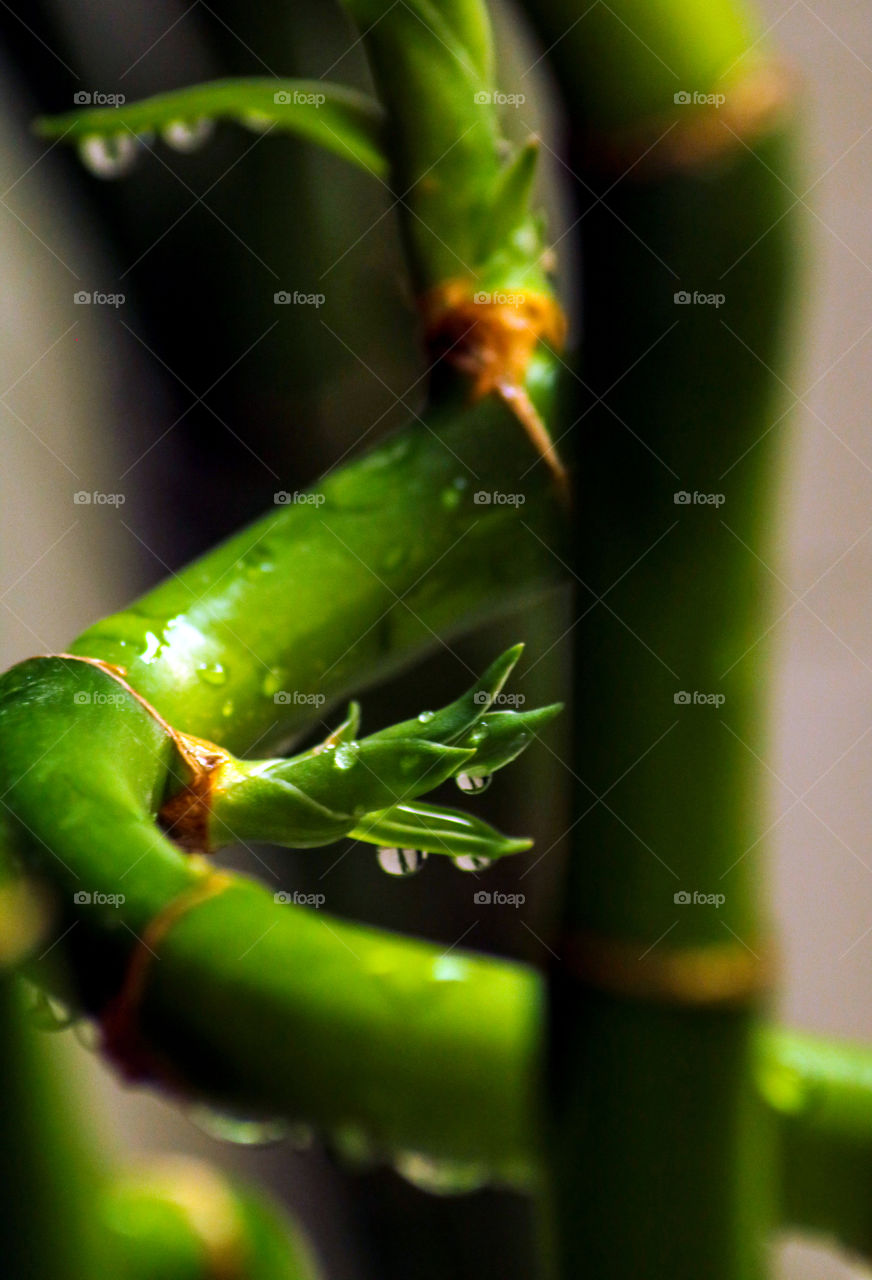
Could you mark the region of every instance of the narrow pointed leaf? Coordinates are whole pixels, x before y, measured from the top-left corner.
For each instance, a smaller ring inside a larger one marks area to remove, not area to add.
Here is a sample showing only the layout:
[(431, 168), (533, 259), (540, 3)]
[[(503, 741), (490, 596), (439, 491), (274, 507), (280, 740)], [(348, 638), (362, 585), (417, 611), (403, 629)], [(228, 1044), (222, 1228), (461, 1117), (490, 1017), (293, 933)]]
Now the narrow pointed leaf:
[(420, 717), (391, 726), (372, 736), (371, 740), (379, 739), (384, 741), (405, 737), (415, 738), (431, 741), (451, 742), (470, 729), (482, 718), (505, 683), (523, 651), (523, 645), (518, 643), (497, 658), (471, 689), (460, 698), (426, 719)]
[(453, 809), (416, 802), (369, 814), (350, 831), (351, 838), (388, 847), (413, 848), (426, 852), (456, 857), (473, 855), (493, 859), (525, 851), (532, 847), (532, 839), (507, 837), (481, 819)]
[(452, 776), (472, 757), (472, 751), (422, 741), (365, 742), (346, 744), (290, 760), (280, 759), (249, 763), (237, 761), (225, 768), (213, 795), (209, 832), (216, 845), (230, 839), (271, 842), (288, 847), (314, 847), (339, 840), (364, 814), (428, 792)]
[(315, 750), (320, 752), (326, 748), (336, 746), (354, 741), (358, 736), (361, 720), (361, 708), (359, 702), (351, 701), (345, 720), (325, 738), (324, 742)]
[(380, 176), (387, 172), (387, 163), (381, 142), (383, 114), (374, 100), (350, 88), (325, 82), (291, 79), (251, 78), (218, 80), (162, 94), (136, 102), (118, 106), (87, 108), (56, 116), (38, 118), (34, 127), (41, 136), (79, 144), (94, 136), (110, 138), (129, 133), (138, 134), (166, 133), (172, 146), (173, 132), (183, 125), (197, 126), (203, 121), (229, 120), (259, 131), (294, 134), (318, 144), (362, 168)]
[(505, 249), (506, 240), (520, 225), (529, 220), (531, 195), (539, 157), (539, 140), (533, 136), (522, 146), (501, 171), (493, 187), (491, 201), (482, 230), (481, 261), (486, 262), (494, 253)]
[(475, 748), (475, 755), (463, 768), (463, 772), (472, 777), (487, 777), (517, 758), (535, 738), (538, 732), (562, 710), (563, 703), (556, 703), (545, 707), (523, 712), (509, 710), (488, 713), (463, 741), (462, 745)]

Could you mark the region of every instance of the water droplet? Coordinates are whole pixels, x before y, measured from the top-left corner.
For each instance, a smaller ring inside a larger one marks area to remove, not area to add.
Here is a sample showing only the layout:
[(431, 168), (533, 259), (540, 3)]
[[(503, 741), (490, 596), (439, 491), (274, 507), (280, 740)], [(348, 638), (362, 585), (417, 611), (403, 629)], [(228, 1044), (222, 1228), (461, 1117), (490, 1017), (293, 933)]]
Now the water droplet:
[(281, 687), (283, 677), (281, 672), (277, 670), (270, 670), (263, 680), (261, 687), (262, 693), (268, 697), (272, 697)]
[(28, 1011), (28, 1020), (39, 1030), (55, 1032), (65, 1030), (74, 1025), (78, 1017), (67, 1006), (38, 989), (33, 989), (33, 1003)]
[(420, 723), (425, 724), (429, 723), (435, 718), (435, 712), (428, 710), (420, 713), (417, 718)]
[(131, 169), (136, 159), (138, 144), (136, 137), (130, 133), (122, 133), (109, 136), (89, 135), (82, 139), (78, 148), (80, 158), (85, 167), (96, 176), (107, 179), (121, 176)]
[(417, 1188), (430, 1194), (445, 1196), (467, 1194), (481, 1189), (487, 1182), (486, 1173), (480, 1166), (439, 1160), (416, 1152), (404, 1152), (395, 1157), (394, 1168), (399, 1175)]
[(187, 1115), (194, 1125), (209, 1136), (219, 1140), (246, 1146), (270, 1145), (288, 1138), (291, 1127), (284, 1120), (264, 1118), (241, 1117), (206, 1106), (198, 1105), (188, 1109)]
[(383, 871), (392, 876), (405, 877), (414, 875), (421, 870), (427, 858), (427, 853), (412, 849), (388, 848), (379, 848), (377, 855), (378, 862)]
[(480, 793), (488, 789), (492, 780), (491, 776), (479, 776), (462, 773), (457, 775), (456, 780), (456, 784), (460, 790), (466, 793)]
[(223, 704), (221, 713), (223, 717), (228, 718), (233, 715), (234, 709), (234, 700), (229, 698)]
[(461, 495), (459, 491), (452, 487), (445, 487), (440, 494), (440, 503), (445, 510), (454, 510), (460, 505)]
[(221, 663), (213, 663), (211, 664), (200, 664), (197, 669), (197, 674), (200, 679), (208, 684), (215, 686), (223, 685), (226, 681), (227, 677), (227, 672)]
[(335, 748), (334, 761), (334, 766), (340, 770), (347, 771), (356, 765), (358, 760), (359, 745), (356, 741), (349, 743), (342, 743)]
[(177, 120), (169, 123), (162, 129), (161, 134), (163, 141), (171, 148), (182, 153), (189, 153), (194, 151), (209, 139), (213, 131), (214, 125), (213, 121), (204, 117), (191, 121)]
[(465, 872), (479, 872), (487, 869), (492, 865), (493, 859), (487, 857), (482, 855), (463, 855), (453, 859), (454, 866), (458, 869)]
[(87, 1050), (92, 1053), (97, 1053), (101, 1047), (102, 1041), (102, 1033), (99, 1024), (95, 1021), (83, 1018), (75, 1022), (73, 1026), (73, 1033), (78, 1042)]

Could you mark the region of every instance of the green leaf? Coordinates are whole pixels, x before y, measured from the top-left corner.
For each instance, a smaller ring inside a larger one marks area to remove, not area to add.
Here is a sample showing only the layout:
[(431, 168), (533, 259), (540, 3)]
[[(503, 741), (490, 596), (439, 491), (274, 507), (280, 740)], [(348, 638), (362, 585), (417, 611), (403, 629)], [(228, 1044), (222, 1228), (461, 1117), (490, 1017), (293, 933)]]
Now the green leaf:
[(472, 777), (487, 777), (517, 758), (535, 738), (536, 734), (562, 710), (563, 704), (558, 703), (526, 712), (509, 710), (487, 713), (460, 744), (475, 749), (475, 755), (463, 768), (464, 773)]
[(457, 810), (416, 802), (397, 805), (379, 812), (370, 813), (351, 830), (351, 838), (387, 847), (413, 848), (426, 852), (454, 857), (473, 856), (494, 859), (528, 850), (534, 842), (530, 839), (507, 837), (481, 819)]
[(523, 651), (523, 643), (509, 649), (497, 658), (470, 690), (457, 700), (434, 714), (425, 713), (417, 718), (396, 724), (372, 735), (372, 739), (387, 740), (405, 737), (444, 742), (451, 742), (472, 728), (485, 714), (503, 687)]
[(495, 253), (505, 252), (507, 242), (514, 231), (522, 224), (529, 221), (532, 191), (539, 157), (539, 140), (533, 136), (517, 151), (500, 172), (492, 188), (490, 203), (483, 221), (479, 260), (485, 264)]
[(358, 702), (352, 701), (349, 706), (346, 718), (342, 723), (325, 738), (322, 744), (314, 749), (318, 753), (328, 747), (333, 747), (356, 740), (359, 731), (361, 719), (361, 708)]
[(204, 121), (230, 120), (256, 131), (290, 133), (313, 141), (364, 169), (382, 177), (388, 170), (382, 143), (383, 114), (373, 99), (352, 89), (326, 82), (291, 79), (248, 78), (219, 80), (158, 95), (135, 103), (83, 109), (57, 116), (38, 118), (34, 127), (41, 136), (85, 145), (92, 138), (116, 139), (120, 136), (161, 133), (170, 144), (186, 150), (184, 127), (196, 129)]
[(317, 847), (341, 839), (364, 814), (428, 792), (456, 774), (472, 758), (473, 751), (423, 741), (401, 740), (388, 743), (367, 739), (292, 758), (254, 762), (234, 761), (225, 767), (211, 800), (210, 833), (212, 843), (219, 846), (232, 840), (265, 841), (288, 847)]

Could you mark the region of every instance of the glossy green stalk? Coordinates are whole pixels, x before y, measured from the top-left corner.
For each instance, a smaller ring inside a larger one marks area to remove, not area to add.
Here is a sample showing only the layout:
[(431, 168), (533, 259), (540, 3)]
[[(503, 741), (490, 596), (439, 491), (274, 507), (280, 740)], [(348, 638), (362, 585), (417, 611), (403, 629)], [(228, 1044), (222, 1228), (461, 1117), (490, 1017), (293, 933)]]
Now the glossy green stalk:
[(62, 1280), (99, 1280), (107, 1274), (108, 1251), (92, 1210), (99, 1183), (97, 1165), (83, 1147), (74, 1110), (68, 1105), (67, 1086), (55, 1064), (51, 1062), (40, 1034), (26, 1024), (26, 1003), (19, 979), (7, 972), (0, 975), (0, 1182), (4, 1188), (5, 1206), (0, 1218), (0, 1255), (4, 1280), (32, 1280), (36, 1276)]
[(95, 1209), (108, 1240), (113, 1280), (211, 1280), (224, 1273), (245, 1280), (316, 1280), (319, 1273), (303, 1240), (284, 1214), (263, 1195), (245, 1187), (229, 1184), (202, 1163), (176, 1157), (121, 1173), (100, 1195)]
[[(274, 511), (166, 581), (125, 610), (93, 625), (70, 648), (124, 667), (130, 683), (178, 729), (212, 740), (239, 754), (256, 742), (260, 752), (280, 744), (335, 699), (360, 690), (483, 618), (507, 610), (555, 579), (560, 566), (549, 550), (558, 544), (560, 523), (542, 467), (519, 479), (536, 456), (507, 409), (488, 399), (470, 408), (451, 402), (330, 475), (310, 494), (281, 494)], [(554, 366), (543, 358), (533, 371), (536, 396), (543, 407), (550, 403)], [(494, 493), (520, 493), (524, 501), (514, 506), (479, 500)]]
[(342, 0), (361, 32), (381, 101), (388, 115), (387, 144), (391, 159), (391, 172), (415, 285), (422, 292), (456, 277), (468, 281), (471, 292), (516, 289), (549, 290), (543, 260), (543, 228), (529, 208), (536, 155), (535, 145), (509, 149), (500, 130), (487, 10), (478, 0), (412, 0), (398, 5), (389, 0)]
[(835, 1042), (797, 1032), (771, 1028), (761, 1036), (760, 1088), (775, 1118), (779, 1140), (780, 1218), (781, 1227), (828, 1238), (868, 1259), (872, 1258), (872, 1048), (856, 1044)]
[[(774, 446), (785, 295), (793, 254), (786, 136), (779, 117), (756, 118), (741, 141), (706, 109), (675, 100), (682, 91), (729, 93), (750, 42), (744, 11), (730, 4), (620, 1), (584, 17), (584, 5), (549, 0), (530, 8), (553, 59), (572, 122), (582, 245), (585, 349), (580, 363), (575, 430), (583, 456), (576, 496), (576, 770), (578, 815), (559, 950), (598, 956), (597, 978), (580, 960), (554, 965), (551, 1008), (552, 1120), (550, 1160), (561, 1276), (568, 1280), (593, 1272), (602, 1280), (668, 1276), (673, 1280), (759, 1280), (774, 1210), (774, 1138), (754, 1087), (753, 1041), (768, 951), (766, 914), (759, 899), (758, 840), (765, 827), (762, 640), (769, 625), (771, 526), (775, 491)], [(645, 972), (688, 948), (709, 948), (710, 965), (758, 965), (758, 986), (737, 981), (732, 1002), (693, 1005), (643, 994)], [(725, 130), (726, 150), (709, 156), (693, 132), (707, 110), (709, 128)], [(607, 974), (617, 947), (638, 981)], [(723, 895), (717, 908), (679, 895)]]
[[(184, 1093), (243, 1114), (280, 1115), (336, 1131), (353, 1125), (386, 1154), (406, 1148), (481, 1165), (503, 1180), (527, 1182), (538, 1137), (537, 1076), (542, 992), (535, 976), (520, 966), (387, 934), (300, 907), (246, 879), (234, 878), (224, 892), (193, 907), (160, 939), (148, 934), (153, 958), (136, 1020), (157, 1062), (157, 1076)], [(29, 660), (0, 680), (0, 773), (9, 789), (5, 801), (18, 820), (8, 837), (12, 850), (55, 888), (58, 943), (51, 954), (76, 976), (71, 998), (98, 1014), (117, 993), (134, 951), (159, 912), (205, 884), (209, 864), (185, 855), (161, 833), (155, 821), (174, 765), (174, 746), (159, 724), (104, 671), (72, 659)]]

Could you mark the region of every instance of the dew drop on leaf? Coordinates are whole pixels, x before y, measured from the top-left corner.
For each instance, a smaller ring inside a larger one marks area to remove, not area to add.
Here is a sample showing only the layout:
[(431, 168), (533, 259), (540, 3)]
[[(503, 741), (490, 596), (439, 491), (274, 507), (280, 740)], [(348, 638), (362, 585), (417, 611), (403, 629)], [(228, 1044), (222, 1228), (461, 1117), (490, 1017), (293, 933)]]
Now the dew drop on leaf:
[(355, 742), (351, 743), (342, 743), (336, 747), (334, 755), (334, 766), (338, 769), (346, 771), (354, 767), (358, 761), (359, 744)]
[(241, 1117), (206, 1106), (198, 1105), (188, 1109), (187, 1114), (194, 1125), (209, 1136), (222, 1141), (245, 1146), (256, 1146), (269, 1145), (285, 1140), (291, 1132), (291, 1127), (284, 1120), (256, 1117)]
[(66, 1030), (77, 1022), (77, 1015), (72, 1012), (62, 1003), (38, 989), (34, 989), (32, 1006), (27, 1011), (28, 1021), (39, 1030), (55, 1032)]
[(78, 146), (79, 157), (86, 168), (94, 175), (106, 179), (116, 178), (124, 175), (131, 169), (135, 161), (138, 145), (135, 135), (128, 133), (122, 133), (109, 136), (89, 135), (82, 139)]
[(412, 849), (388, 848), (379, 848), (377, 855), (378, 862), (383, 871), (392, 876), (407, 877), (418, 873), (422, 868), (427, 858), (427, 853)]
[(463, 855), (453, 859), (454, 866), (461, 871), (473, 873), (488, 869), (492, 865), (493, 859), (480, 855)]
[(480, 1166), (439, 1160), (414, 1152), (403, 1152), (394, 1158), (394, 1168), (399, 1175), (418, 1189), (434, 1195), (446, 1196), (468, 1194), (480, 1189), (487, 1183), (487, 1176)]
[(168, 146), (181, 153), (189, 153), (194, 151), (207, 141), (213, 131), (213, 121), (204, 117), (193, 121), (177, 120), (169, 122), (161, 131), (161, 137)]
[(466, 793), (481, 793), (488, 789), (493, 779), (489, 776), (477, 776), (464, 773), (459, 773), (456, 778), (456, 784), (460, 790)]

